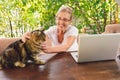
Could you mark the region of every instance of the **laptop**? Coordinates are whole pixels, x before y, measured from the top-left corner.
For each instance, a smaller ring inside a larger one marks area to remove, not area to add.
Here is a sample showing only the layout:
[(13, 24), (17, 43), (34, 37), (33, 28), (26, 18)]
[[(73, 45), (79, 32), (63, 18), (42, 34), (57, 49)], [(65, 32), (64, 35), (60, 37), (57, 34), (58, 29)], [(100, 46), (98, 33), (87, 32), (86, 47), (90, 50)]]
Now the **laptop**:
[(88, 62), (98, 61), (109, 60), (114, 60), (117, 52), (118, 47), (120, 40), (120, 33), (112, 33), (110, 34), (90, 34), (92, 35), (88, 34), (84, 35), (79, 35), (78, 43), (79, 47), (77, 52), (71, 52), (71, 54), (74, 59), (77, 63)]

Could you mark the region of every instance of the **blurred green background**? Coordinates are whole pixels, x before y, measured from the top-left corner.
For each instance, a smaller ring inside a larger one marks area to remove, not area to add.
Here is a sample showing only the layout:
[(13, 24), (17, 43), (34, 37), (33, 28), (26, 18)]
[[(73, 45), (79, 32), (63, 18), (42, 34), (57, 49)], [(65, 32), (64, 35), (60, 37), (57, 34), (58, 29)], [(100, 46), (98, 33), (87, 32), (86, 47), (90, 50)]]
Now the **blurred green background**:
[(20, 37), (21, 35), (27, 31), (31, 31), (43, 27), (47, 30), (50, 26), (55, 25), (55, 14), (61, 5), (67, 5), (72, 7), (73, 9), (73, 23), (71, 23), (79, 29), (79, 33), (81, 33), (81, 28), (89, 28), (91, 31), (87, 33), (92, 34), (99, 34), (103, 32), (104, 32), (105, 26), (108, 24), (113, 24), (120, 23), (120, 10), (118, 4), (114, 1), (116, 0), (0, 0), (0, 37)]

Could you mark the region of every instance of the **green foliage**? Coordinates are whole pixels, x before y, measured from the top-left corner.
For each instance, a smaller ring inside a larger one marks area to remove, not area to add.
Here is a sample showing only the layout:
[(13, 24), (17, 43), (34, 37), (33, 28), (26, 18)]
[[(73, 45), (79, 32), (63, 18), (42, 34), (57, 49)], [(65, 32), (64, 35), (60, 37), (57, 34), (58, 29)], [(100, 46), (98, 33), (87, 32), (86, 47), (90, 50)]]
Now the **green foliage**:
[[(108, 0), (0, 0), (0, 33), (1, 37), (16, 37), (20, 36), (27, 31), (30, 31), (38, 28), (43, 27), (47, 30), (50, 26), (55, 25), (55, 15), (57, 11), (61, 5), (68, 5), (72, 7), (73, 9), (73, 25), (75, 25), (79, 30), (84, 27), (88, 27), (92, 30), (93, 30), (92, 34), (101, 33), (103, 32), (106, 24), (109, 24), (110, 20), (112, 20), (110, 13), (113, 15), (114, 15), (116, 3), (112, 0), (106, 1)], [(112, 12), (111, 11), (112, 9)]]

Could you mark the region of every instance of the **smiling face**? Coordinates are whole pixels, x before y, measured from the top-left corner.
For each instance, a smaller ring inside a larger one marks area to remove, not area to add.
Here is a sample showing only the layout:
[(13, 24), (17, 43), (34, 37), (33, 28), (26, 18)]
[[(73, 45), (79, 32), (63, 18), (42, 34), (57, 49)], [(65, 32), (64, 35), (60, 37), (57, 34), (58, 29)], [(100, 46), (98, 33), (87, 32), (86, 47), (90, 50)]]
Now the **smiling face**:
[(56, 24), (58, 28), (58, 30), (60, 30), (64, 32), (66, 30), (67, 26), (71, 24), (72, 18), (72, 9), (68, 6), (64, 6), (64, 5), (60, 7), (56, 15)]
[(66, 12), (60, 12), (56, 17), (56, 24), (58, 28), (58, 29), (65, 30), (66, 30), (67, 26), (71, 24), (71, 14), (70, 14)]

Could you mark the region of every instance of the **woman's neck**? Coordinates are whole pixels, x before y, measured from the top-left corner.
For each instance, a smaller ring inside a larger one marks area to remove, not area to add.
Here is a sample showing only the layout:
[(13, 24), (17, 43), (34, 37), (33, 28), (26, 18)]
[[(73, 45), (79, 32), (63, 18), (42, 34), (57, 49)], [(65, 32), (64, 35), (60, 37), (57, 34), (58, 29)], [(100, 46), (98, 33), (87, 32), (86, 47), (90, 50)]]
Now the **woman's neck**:
[(64, 39), (64, 35), (65, 31), (59, 30), (57, 32), (58, 42), (61, 43), (62, 43)]

